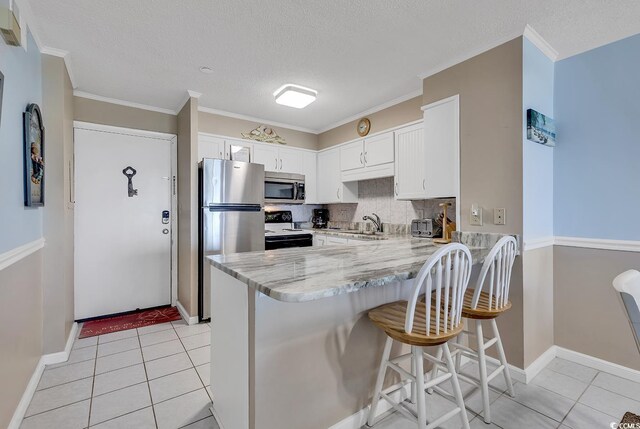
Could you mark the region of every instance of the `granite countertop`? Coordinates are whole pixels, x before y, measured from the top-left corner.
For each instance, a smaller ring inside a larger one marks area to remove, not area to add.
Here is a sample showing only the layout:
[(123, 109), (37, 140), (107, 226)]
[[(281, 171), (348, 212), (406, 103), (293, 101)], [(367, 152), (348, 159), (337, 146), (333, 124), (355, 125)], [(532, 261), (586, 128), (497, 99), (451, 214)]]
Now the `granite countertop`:
[[(210, 263), (215, 267), (268, 296), (277, 300), (287, 302), (304, 302), (354, 292), (362, 288), (378, 286), (415, 277), (424, 263), (438, 248), (430, 239), (413, 239), (405, 237), (392, 240), (381, 240), (355, 245), (331, 245), (223, 255), (209, 256)], [(490, 249), (472, 248), (471, 252), (474, 264), (482, 263)]]

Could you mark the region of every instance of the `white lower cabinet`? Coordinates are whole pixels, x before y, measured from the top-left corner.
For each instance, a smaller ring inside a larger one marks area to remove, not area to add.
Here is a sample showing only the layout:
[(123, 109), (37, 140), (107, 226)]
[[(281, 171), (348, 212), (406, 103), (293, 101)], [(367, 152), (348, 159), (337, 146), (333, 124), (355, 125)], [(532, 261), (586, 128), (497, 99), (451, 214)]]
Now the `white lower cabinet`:
[(333, 236), (320, 233), (315, 233), (314, 235), (313, 246), (336, 245), (356, 245), (365, 243), (371, 241), (366, 239), (359, 239)]
[(313, 246), (322, 246), (326, 245), (326, 235), (316, 234), (318, 233), (314, 234), (313, 242)]

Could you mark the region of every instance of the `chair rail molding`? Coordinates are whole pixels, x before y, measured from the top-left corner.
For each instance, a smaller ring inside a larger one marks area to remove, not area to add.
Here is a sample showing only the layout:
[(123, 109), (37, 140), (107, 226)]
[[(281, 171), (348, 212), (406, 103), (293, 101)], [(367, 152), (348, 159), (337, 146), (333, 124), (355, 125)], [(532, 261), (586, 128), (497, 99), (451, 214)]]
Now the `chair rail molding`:
[(0, 254), (0, 271), (8, 267), (30, 255), (35, 252), (43, 248), (45, 244), (45, 239), (46, 238), (42, 237), (38, 239), (15, 248)]
[(562, 236), (555, 236), (551, 237), (546, 237), (524, 240), (524, 250), (527, 251), (552, 246), (573, 247), (606, 250), (633, 252), (640, 252), (640, 241), (634, 240), (623, 240), (594, 238), (576, 237)]

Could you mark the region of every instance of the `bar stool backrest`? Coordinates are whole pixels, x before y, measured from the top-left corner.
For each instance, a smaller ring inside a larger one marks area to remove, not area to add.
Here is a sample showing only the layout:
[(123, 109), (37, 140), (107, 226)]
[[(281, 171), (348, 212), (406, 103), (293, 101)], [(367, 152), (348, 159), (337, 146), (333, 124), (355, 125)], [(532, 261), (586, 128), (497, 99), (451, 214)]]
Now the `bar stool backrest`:
[(478, 278), (471, 305), (471, 309), (477, 309), (479, 300), (482, 292), (488, 293), (488, 310), (500, 310), (508, 303), (508, 299), (512, 268), (517, 254), (517, 240), (512, 236), (504, 236), (494, 246), (486, 258)]
[[(461, 321), (461, 313), (464, 295), (466, 291), (471, 273), (472, 263), (470, 251), (465, 245), (458, 243), (451, 243), (441, 248), (428, 258), (415, 279), (412, 293), (408, 303), (405, 324), (405, 332), (411, 333), (413, 328), (416, 307), (424, 285), (425, 291), (426, 319), (426, 334), (433, 333), (437, 335), (445, 334), (449, 331), (458, 327)], [(435, 311), (435, 319), (432, 323), (430, 315), (432, 306), (440, 311)], [(435, 290), (435, 302), (430, 298)]]
[(636, 270), (628, 270), (617, 276), (613, 281), (614, 288), (619, 292), (626, 310), (629, 321), (633, 331), (638, 349), (640, 353), (640, 273)]

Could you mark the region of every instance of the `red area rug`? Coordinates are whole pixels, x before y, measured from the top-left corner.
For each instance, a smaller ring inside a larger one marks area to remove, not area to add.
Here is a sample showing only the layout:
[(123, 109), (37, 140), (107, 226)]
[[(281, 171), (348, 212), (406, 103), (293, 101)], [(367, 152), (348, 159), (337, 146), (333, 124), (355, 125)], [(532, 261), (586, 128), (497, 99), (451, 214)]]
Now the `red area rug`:
[(79, 338), (85, 338), (125, 330), (174, 321), (181, 320), (181, 317), (176, 307), (166, 307), (157, 309), (145, 310), (139, 312), (84, 322)]

